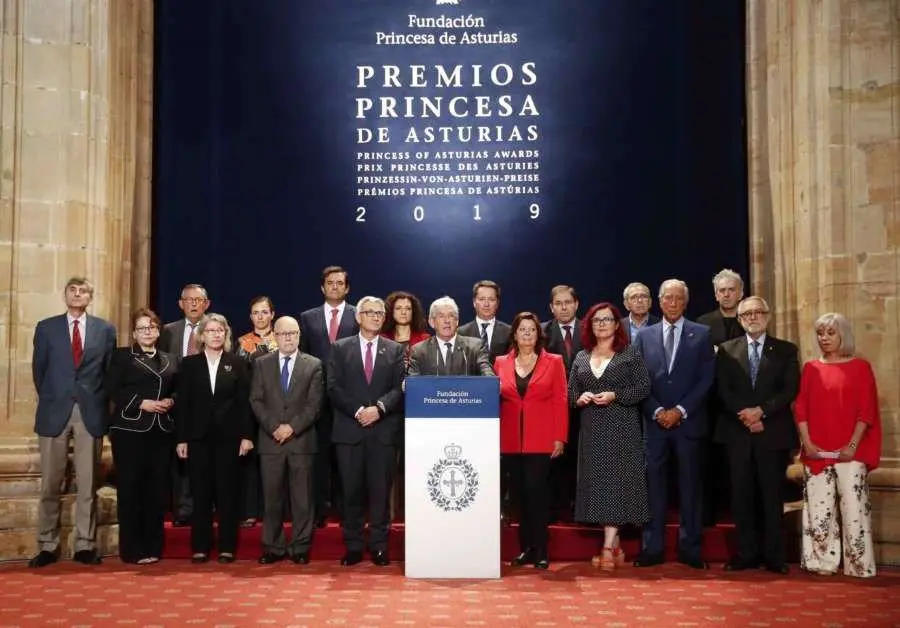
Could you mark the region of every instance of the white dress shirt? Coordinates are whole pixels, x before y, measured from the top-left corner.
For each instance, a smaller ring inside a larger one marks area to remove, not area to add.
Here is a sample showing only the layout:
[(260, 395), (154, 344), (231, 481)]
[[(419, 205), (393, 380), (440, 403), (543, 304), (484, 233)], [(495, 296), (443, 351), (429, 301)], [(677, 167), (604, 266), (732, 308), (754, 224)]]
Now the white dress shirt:
[(215, 394), (216, 378), (218, 367), (221, 360), (221, 353), (219, 352), (214, 359), (211, 359), (208, 352), (204, 351), (208, 367), (211, 387), (212, 392)]
[(291, 382), (292, 375), (299, 351), (300, 350), (295, 350), (295, 352), (291, 354), (286, 355), (279, 352), (279, 360), (278, 364), (279, 370), (279, 378), (284, 365), (286, 356), (290, 358), (288, 365), (288, 382)]
[(476, 315), (477, 332), (480, 339), (482, 333), (483, 325), (487, 324), (488, 326), (486, 330), (488, 347), (490, 347), (492, 341), (492, 337), (495, 326), (496, 318), (489, 320), (480, 319)]
[(368, 340), (360, 333), (358, 336), (360, 347), (361, 359), (364, 366), (365, 362), (365, 358), (368, 344), (372, 343), (372, 353), (373, 367), (374, 364), (378, 346), (378, 340), (379, 336), (377, 334), (372, 340)]
[[(455, 348), (456, 334), (449, 340), (443, 340), (436, 336), (435, 338), (439, 344), (439, 349), (445, 364), (448, 362), (448, 350), (451, 354)], [(449, 350), (445, 343), (449, 342), (450, 344)]]
[(337, 309), (338, 311), (337, 320), (337, 324), (339, 328), (346, 306), (346, 301), (342, 301), (339, 305), (335, 306), (325, 303), (323, 307), (325, 318), (325, 327), (326, 333), (329, 329), (332, 316), (332, 310)]

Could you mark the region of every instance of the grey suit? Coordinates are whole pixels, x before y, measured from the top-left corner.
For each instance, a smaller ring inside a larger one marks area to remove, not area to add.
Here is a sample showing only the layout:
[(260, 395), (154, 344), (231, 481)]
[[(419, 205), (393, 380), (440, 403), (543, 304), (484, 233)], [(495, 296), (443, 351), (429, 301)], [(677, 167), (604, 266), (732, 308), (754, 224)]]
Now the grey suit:
[[(263, 552), (278, 555), (307, 553), (311, 545), (314, 527), (313, 486), (312, 469), (315, 455), (318, 450), (316, 428), (324, 393), (322, 361), (298, 350), (286, 393), (282, 388), (281, 377), (283, 357), (279, 351), (258, 357), (254, 364), (250, 398), (250, 403), (259, 425), (258, 443), (265, 507), (262, 537)], [(283, 526), (284, 486), (286, 470), (288, 474), (288, 484), (292, 518), (292, 534), (290, 542), (286, 544)], [(289, 424), (294, 432), (293, 436), (282, 444), (277, 444), (272, 435), (281, 424)]]
[(94, 494), (94, 477), (100, 439), (106, 430), (106, 396), (103, 386), (105, 372), (116, 343), (116, 330), (109, 322), (94, 316), (86, 316), (83, 332), (83, 357), (78, 368), (74, 365), (68, 319), (65, 314), (41, 320), (35, 328), (32, 367), (34, 383), (38, 398), (35, 420), (35, 431), (39, 437), (42, 489), (39, 510), (39, 527), (38, 544), (41, 551), (57, 552), (59, 544), (59, 497), (68, 459), (69, 437), (74, 438), (74, 458), (78, 489), (76, 501), (76, 538), (74, 551), (93, 550), (95, 537)]
[(430, 375), (448, 376), (457, 375), (478, 375), (493, 376), (494, 372), (491, 366), (491, 361), (488, 353), (482, 346), (480, 339), (456, 334), (453, 354), (445, 364), (439, 344), (440, 340), (435, 336), (416, 345), (410, 352), (409, 376)]
[[(173, 518), (177, 521), (188, 521), (193, 513), (193, 499), (190, 488), (186, 462), (176, 456), (172, 456), (170, 472), (171, 478), (172, 510)], [(158, 345), (162, 351), (174, 355), (180, 364), (184, 356), (184, 347), (183, 340), (186, 323), (186, 318), (166, 324), (161, 332)]]

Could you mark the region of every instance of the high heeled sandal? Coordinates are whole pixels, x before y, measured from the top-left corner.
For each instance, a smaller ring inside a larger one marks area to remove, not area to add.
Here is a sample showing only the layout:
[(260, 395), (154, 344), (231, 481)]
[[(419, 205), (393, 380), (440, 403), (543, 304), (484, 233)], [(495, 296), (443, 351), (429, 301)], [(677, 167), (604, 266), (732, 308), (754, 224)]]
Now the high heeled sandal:
[(617, 565), (615, 552), (617, 548), (607, 547), (603, 547), (601, 555), (594, 557), (591, 562), (596, 567), (604, 571), (613, 571)]
[(617, 568), (625, 566), (626, 558), (624, 551), (620, 547), (616, 547), (613, 551), (613, 556), (615, 564)]

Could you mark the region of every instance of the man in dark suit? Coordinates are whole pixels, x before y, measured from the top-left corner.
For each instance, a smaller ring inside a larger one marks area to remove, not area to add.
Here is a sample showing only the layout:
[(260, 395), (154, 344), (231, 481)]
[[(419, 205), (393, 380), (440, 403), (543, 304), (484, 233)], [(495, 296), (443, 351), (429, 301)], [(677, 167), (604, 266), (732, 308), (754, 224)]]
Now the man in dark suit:
[(498, 355), (504, 354), (508, 351), (511, 329), (509, 324), (497, 320), (496, 316), (500, 301), (500, 286), (495, 282), (488, 280), (480, 280), (473, 287), (473, 304), (476, 314), (475, 320), (460, 326), (458, 330), (459, 335), (480, 339), (483, 345), (488, 351), (492, 365)]
[[(159, 346), (161, 350), (176, 356), (179, 361), (185, 356), (197, 354), (200, 340), (197, 334), (197, 328), (201, 319), (209, 308), (210, 302), (206, 289), (200, 284), (193, 283), (183, 286), (178, 304), (184, 315), (182, 319), (166, 324), (160, 335)], [(178, 527), (187, 525), (192, 515), (193, 503), (189, 483), (187, 464), (177, 456), (173, 456), (171, 469), (172, 483), (172, 508), (173, 524)]]
[[(307, 564), (314, 530), (314, 507), (312, 475), (314, 458), (318, 445), (315, 426), (321, 408), (324, 392), (323, 369), (319, 359), (299, 351), (300, 337), (300, 324), (293, 317), (280, 317), (273, 327), (278, 350), (258, 357), (254, 363), (250, 402), (259, 426), (258, 444), (265, 505), (262, 538), (263, 553), (259, 560), (260, 565), (280, 562), (287, 554), (296, 564)], [(285, 478), (286, 474), (292, 517), (292, 536), (289, 544), (285, 540), (283, 521)]]
[(427, 375), (447, 376), (454, 375), (494, 375), (489, 354), (483, 343), (480, 339), (463, 336), (457, 333), (459, 317), (459, 308), (452, 298), (445, 296), (434, 301), (429, 308), (429, 323), (435, 331), (435, 335), (413, 347), (410, 353), (408, 375), (412, 376)]
[(767, 570), (782, 574), (788, 573), (782, 536), (783, 497), (782, 490), (790, 450), (797, 446), (798, 441), (791, 405), (799, 391), (800, 366), (797, 345), (766, 334), (769, 315), (768, 303), (760, 297), (751, 296), (741, 301), (736, 311), (746, 335), (722, 343), (717, 354), (716, 383), (722, 411), (717, 424), (715, 439), (726, 446), (731, 481), (732, 509), (738, 536), (738, 554), (727, 563), (725, 569), (734, 571), (755, 568), (759, 562), (756, 524), (758, 520), (755, 495), (761, 498), (763, 530), (763, 559)]
[(70, 437), (74, 442), (74, 462), (77, 484), (74, 560), (91, 566), (101, 562), (95, 548), (95, 473), (100, 443), (107, 425), (107, 398), (102, 387), (105, 371), (116, 345), (116, 330), (108, 321), (86, 314), (94, 292), (93, 285), (85, 278), (73, 277), (66, 283), (64, 294), (67, 310), (65, 314), (44, 319), (37, 324), (34, 335), (34, 351), (32, 361), (33, 379), (38, 399), (35, 420), (40, 452), (41, 494), (38, 516), (38, 553), (29, 562), (29, 567), (44, 567), (58, 560), (60, 537), (60, 493), (68, 461)]
[[(582, 323), (577, 317), (579, 302), (575, 289), (567, 285), (557, 285), (551, 289), (550, 309), (554, 319), (541, 323), (547, 352), (559, 355), (563, 358), (567, 378), (575, 357), (581, 349)], [(579, 427), (579, 410), (570, 407), (569, 414), (569, 438), (564, 455), (554, 458), (551, 463), (551, 482), (553, 498), (552, 517), (556, 520), (571, 521), (574, 513), (574, 500), (577, 481), (577, 454)], [(518, 505), (513, 498), (505, 512), (516, 511)], [(503, 479), (507, 479), (506, 469), (503, 469)]]
[(364, 545), (363, 531), (367, 506), (369, 515), (369, 546), (372, 562), (379, 566), (389, 565), (388, 543), (390, 524), (390, 497), (396, 458), (396, 446), (403, 416), (404, 346), (378, 335), (385, 318), (384, 300), (374, 297), (365, 297), (358, 302), (356, 315), (360, 330), (359, 335), (337, 341), (333, 346), (326, 371), (327, 391), (334, 413), (333, 439), (342, 483), (343, 503), (343, 534), (346, 552), (340, 563), (349, 567), (362, 561)]
[(676, 278), (662, 282), (659, 294), (664, 320), (642, 331), (637, 335), (635, 344), (642, 353), (651, 381), (651, 394), (642, 404), (648, 461), (647, 471), (651, 520), (644, 528), (642, 550), (634, 565), (640, 568), (663, 563), (666, 514), (666, 471), (670, 453), (674, 450), (677, 460), (681, 526), (678, 553), (679, 561), (694, 568), (707, 569), (707, 564), (701, 559), (702, 513), (701, 479), (698, 458), (699, 444), (707, 430), (706, 397), (713, 381), (715, 365), (708, 327), (686, 320), (683, 316), (689, 297), (687, 285)]
[[(713, 526), (728, 508), (730, 484), (727, 471), (728, 467), (727, 457), (722, 446), (714, 441), (713, 436), (716, 432), (716, 424), (722, 413), (718, 394), (710, 394), (708, 400), (709, 431), (700, 451), (701, 471), (704, 481), (703, 517), (705, 526)], [(710, 326), (710, 339), (716, 351), (723, 342), (745, 336), (737, 317), (737, 306), (743, 295), (743, 281), (739, 274), (729, 269), (723, 269), (714, 276), (712, 281), (718, 308), (699, 317), (696, 322)]]
[(634, 343), (637, 333), (644, 328), (658, 323), (660, 319), (649, 312), (652, 305), (652, 299), (650, 290), (645, 284), (638, 282), (632, 282), (625, 287), (623, 294), (624, 307), (629, 312), (628, 316), (622, 317), (620, 323), (629, 334), (630, 341)]
[[(332, 346), (337, 340), (357, 335), (359, 330), (354, 307), (345, 301), (350, 289), (349, 273), (340, 266), (327, 266), (321, 273), (321, 290), (325, 298), (324, 305), (304, 311), (300, 316), (301, 338), (301, 351), (321, 360), (326, 370)], [(339, 482), (332, 455), (332, 435), (333, 413), (326, 395), (317, 425), (318, 450), (315, 457), (314, 470), (314, 486), (317, 527), (325, 526), (329, 508), (338, 509)]]

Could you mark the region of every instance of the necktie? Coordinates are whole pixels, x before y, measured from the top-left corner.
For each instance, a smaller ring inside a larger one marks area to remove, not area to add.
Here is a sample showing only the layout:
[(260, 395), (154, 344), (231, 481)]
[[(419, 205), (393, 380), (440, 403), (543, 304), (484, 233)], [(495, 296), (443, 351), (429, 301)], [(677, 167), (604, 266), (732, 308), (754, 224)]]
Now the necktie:
[(73, 320), (72, 345), (72, 353), (74, 365), (76, 369), (80, 366), (83, 358), (83, 350), (84, 352), (78, 320)]
[(563, 339), (565, 350), (567, 357), (571, 358), (572, 353), (573, 349), (573, 339), (571, 330), (573, 326), (569, 325), (564, 325), (563, 328), (565, 333)]
[(759, 342), (754, 340), (751, 344), (751, 348), (749, 356), (750, 360), (750, 370), (751, 382), (754, 388), (757, 379), (760, 361), (759, 350)]
[(197, 323), (188, 323), (191, 329), (188, 341), (186, 354), (188, 356), (197, 354), (199, 351), (198, 345), (196, 337), (196, 331)]
[(671, 368), (674, 352), (675, 330), (675, 325), (669, 325), (665, 341), (664, 348), (667, 365), (667, 372), (671, 372)]
[(329, 339), (332, 344), (337, 340), (338, 328), (339, 324), (338, 319), (338, 315), (339, 311), (336, 307), (331, 310), (331, 318), (329, 323), (328, 332)]
[(367, 383), (371, 383), (373, 374), (374, 364), (373, 366), (372, 342), (368, 342), (367, 344), (364, 362), (364, 367), (365, 375)]
[(445, 342), (445, 347), (444, 358), (445, 366), (449, 367), (451, 357), (452, 353), (452, 344), (449, 342)]
[(487, 350), (489, 346), (488, 336), (487, 331), (489, 323), (481, 323), (482, 331), (481, 336), (482, 346)]
[(283, 366), (281, 370), (281, 382), (282, 388), (285, 393), (288, 391), (289, 385), (289, 364), (291, 356), (284, 357), (284, 362)]

